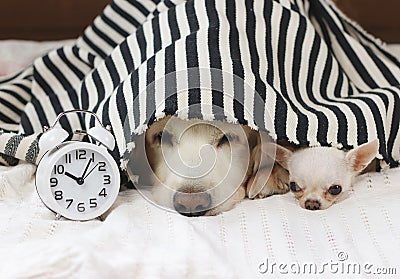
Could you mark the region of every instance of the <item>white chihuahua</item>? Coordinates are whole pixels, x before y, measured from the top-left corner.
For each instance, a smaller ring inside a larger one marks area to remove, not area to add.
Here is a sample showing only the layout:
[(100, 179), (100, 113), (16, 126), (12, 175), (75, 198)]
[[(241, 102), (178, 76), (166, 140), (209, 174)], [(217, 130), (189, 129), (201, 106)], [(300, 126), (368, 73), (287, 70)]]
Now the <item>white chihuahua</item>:
[(378, 140), (373, 140), (347, 152), (335, 148), (325, 147), (316, 147), (300, 149), (294, 152), (280, 145), (276, 145), (276, 161), (289, 171), (289, 188), (299, 201), (301, 207), (311, 210), (325, 209), (329, 207), (338, 200), (339, 197), (351, 189), (353, 178), (367, 168), (372, 162), (378, 154), (379, 145)]

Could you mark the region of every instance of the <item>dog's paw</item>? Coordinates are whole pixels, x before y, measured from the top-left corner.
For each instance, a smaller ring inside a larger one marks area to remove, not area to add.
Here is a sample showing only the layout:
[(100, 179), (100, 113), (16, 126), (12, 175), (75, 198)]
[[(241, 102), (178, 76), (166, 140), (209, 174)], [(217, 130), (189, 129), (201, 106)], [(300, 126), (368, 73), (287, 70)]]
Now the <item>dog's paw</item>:
[(257, 194), (252, 198), (257, 199), (261, 199), (276, 194), (283, 194), (288, 192), (289, 190), (289, 175), (288, 171), (279, 165), (275, 164), (267, 181), (258, 194)]

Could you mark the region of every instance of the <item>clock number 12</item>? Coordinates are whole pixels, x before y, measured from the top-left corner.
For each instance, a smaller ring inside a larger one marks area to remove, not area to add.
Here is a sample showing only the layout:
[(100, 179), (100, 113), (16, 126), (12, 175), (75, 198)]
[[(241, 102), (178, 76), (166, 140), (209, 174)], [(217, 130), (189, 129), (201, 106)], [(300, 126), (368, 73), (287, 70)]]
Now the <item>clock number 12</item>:
[(86, 160), (86, 150), (76, 150), (76, 160)]

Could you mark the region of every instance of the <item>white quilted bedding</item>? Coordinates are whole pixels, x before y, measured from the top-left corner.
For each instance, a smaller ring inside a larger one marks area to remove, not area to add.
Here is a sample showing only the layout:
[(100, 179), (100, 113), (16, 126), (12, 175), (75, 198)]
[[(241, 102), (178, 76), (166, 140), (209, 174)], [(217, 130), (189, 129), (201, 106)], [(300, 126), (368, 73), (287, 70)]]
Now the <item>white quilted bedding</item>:
[[(134, 190), (121, 193), (116, 203), (103, 221), (75, 222), (55, 219), (53, 214), (42, 204), (35, 191), (34, 182), (34, 166), (22, 164), (15, 167), (0, 167), (0, 278), (276, 278), (400, 278), (400, 169), (386, 170), (380, 173), (367, 174), (360, 177), (348, 198), (324, 211), (308, 211), (300, 208), (291, 194), (275, 196), (262, 200), (242, 202), (231, 211), (212, 217), (187, 218), (173, 213), (164, 211), (149, 203)], [(16, 48), (10, 46), (10, 42), (0, 42), (0, 73), (5, 73), (29, 62), (42, 49), (32, 44), (12, 41), (25, 49), (24, 61), (17, 61)], [(16, 62), (14, 67), (4, 61)], [(54, 45), (40, 44), (43, 48)]]

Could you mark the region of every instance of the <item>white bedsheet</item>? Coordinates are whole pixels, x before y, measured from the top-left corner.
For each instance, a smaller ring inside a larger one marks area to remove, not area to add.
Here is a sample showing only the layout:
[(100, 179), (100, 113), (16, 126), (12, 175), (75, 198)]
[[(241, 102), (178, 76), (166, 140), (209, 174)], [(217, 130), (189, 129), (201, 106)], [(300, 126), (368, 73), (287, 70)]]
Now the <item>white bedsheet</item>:
[[(301, 268), (312, 263), (322, 272), (324, 264), (338, 264), (339, 272), (335, 274), (335, 267), (326, 267), (320, 278), (336, 278), (341, 272), (341, 264), (359, 265), (362, 270), (366, 264), (372, 265), (367, 271), (374, 271), (378, 268), (396, 268), (400, 274), (400, 217), (400, 173), (398, 169), (363, 176), (356, 185), (354, 193), (347, 199), (324, 211), (308, 211), (300, 208), (290, 194), (253, 201), (244, 201), (232, 210), (215, 217), (187, 218), (161, 209), (149, 203), (134, 190), (121, 193), (115, 205), (103, 222), (97, 220), (85, 222), (75, 222), (63, 220), (56, 221), (53, 214), (43, 205), (36, 194), (33, 180), (34, 168), (28, 164), (10, 168), (2, 167), (0, 171), (0, 278), (258, 278), (269, 278), (272, 274), (290, 278), (292, 265), (298, 263)], [(276, 266), (271, 270), (273, 263), (289, 265), (279, 271)], [(265, 271), (267, 258), (269, 269), (264, 275), (258, 270)], [(352, 278), (367, 276), (350, 273)], [(302, 277), (311, 278), (307, 271)], [(290, 272), (285, 276), (280, 272)]]
[[(15, 167), (0, 167), (0, 278), (272, 278), (293, 278), (296, 272), (301, 274), (295, 278), (400, 278), (400, 169), (385, 170), (381, 173), (366, 174), (358, 179), (353, 191), (348, 198), (324, 211), (308, 211), (300, 208), (291, 194), (275, 196), (262, 200), (244, 201), (230, 211), (214, 217), (187, 218), (161, 209), (149, 203), (134, 190), (121, 192), (116, 203), (103, 221), (76, 222), (63, 220), (55, 220), (54, 215), (42, 204), (35, 191), (34, 182), (34, 166), (22, 164)], [(390, 271), (398, 274), (379, 276), (372, 273)], [(4, 45), (0, 42), (0, 58), (4, 59)], [(38, 52), (40, 48), (24, 48)], [(378, 268), (393, 268), (384, 270)]]

